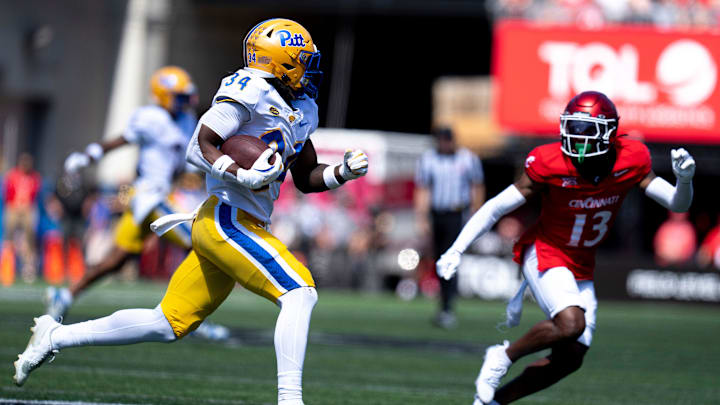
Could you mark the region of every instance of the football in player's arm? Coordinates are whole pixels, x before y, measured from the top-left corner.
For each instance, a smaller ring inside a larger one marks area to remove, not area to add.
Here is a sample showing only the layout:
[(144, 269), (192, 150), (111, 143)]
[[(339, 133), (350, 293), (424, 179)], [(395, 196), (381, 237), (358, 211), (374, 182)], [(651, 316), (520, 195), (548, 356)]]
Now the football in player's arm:
[[(262, 153), (249, 170), (243, 169), (227, 155), (223, 155), (218, 148), (222, 145), (224, 139), (203, 123), (198, 134), (198, 143), (202, 158), (211, 165), (201, 163), (197, 165), (212, 175), (219, 178), (228, 179), (250, 189), (261, 189), (277, 179), (285, 168), (279, 155), (272, 148)], [(316, 153), (312, 141), (308, 139), (296, 158), (290, 170), (293, 175), (293, 182), (298, 190), (305, 193), (321, 192), (336, 188), (348, 181), (361, 177), (367, 173), (368, 163), (367, 157), (362, 150), (348, 150), (344, 155), (342, 164), (331, 165), (318, 163)], [(194, 163), (198, 162), (197, 155), (188, 154), (188, 160)], [(225, 170), (220, 170), (221, 166), (217, 164), (218, 160), (225, 161), (226, 166)], [(269, 163), (273, 153), (277, 154), (273, 164)]]
[[(693, 195), (692, 180), (695, 170), (695, 162), (688, 152), (681, 148), (672, 150), (670, 158), (676, 180), (674, 185), (655, 175), (651, 168), (649, 152), (644, 144), (617, 135), (619, 117), (613, 103), (602, 93), (590, 91), (578, 94), (570, 101), (561, 117), (561, 142), (540, 146), (530, 153), (525, 162), (525, 171), (518, 180), (482, 206), (468, 222), (454, 243), (437, 262), (437, 274), (444, 278), (452, 277), (460, 264), (462, 255), (475, 239), (489, 230), (503, 216), (518, 208), (534, 195), (541, 198), (541, 213), (537, 222), (526, 231), (514, 247), (514, 260), (521, 264), (524, 280), (520, 289), (508, 306), (508, 325), (515, 326), (519, 322), (523, 291), (528, 285), (548, 319), (538, 323), (515, 342), (492, 346), (486, 351), (485, 360), (476, 381), (475, 405), (509, 403), (547, 387), (579, 368), (592, 340), (597, 306), (593, 282), (596, 247), (605, 239), (626, 194), (632, 187), (639, 186), (647, 196), (674, 212), (684, 212), (689, 209)], [(500, 381), (512, 364), (521, 357), (549, 348), (553, 349), (550, 355), (533, 363), (517, 377), (498, 389)]]

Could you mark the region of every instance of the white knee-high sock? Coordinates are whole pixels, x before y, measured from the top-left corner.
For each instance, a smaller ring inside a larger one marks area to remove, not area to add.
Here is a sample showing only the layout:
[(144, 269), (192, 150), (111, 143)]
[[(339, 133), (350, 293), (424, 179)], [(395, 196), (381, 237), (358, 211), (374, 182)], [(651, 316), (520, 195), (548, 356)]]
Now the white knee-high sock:
[(279, 298), (281, 310), (277, 320), (274, 338), (278, 371), (278, 404), (302, 405), (302, 373), (310, 321), (312, 311), (318, 299), (316, 290), (312, 287), (302, 287), (287, 292)]
[(72, 347), (92, 345), (123, 345), (144, 342), (169, 342), (174, 341), (176, 337), (171, 326), (159, 306), (154, 309), (134, 309), (120, 310), (106, 317), (69, 325), (63, 325), (52, 331), (51, 340), (54, 349), (63, 349), (67, 347)]

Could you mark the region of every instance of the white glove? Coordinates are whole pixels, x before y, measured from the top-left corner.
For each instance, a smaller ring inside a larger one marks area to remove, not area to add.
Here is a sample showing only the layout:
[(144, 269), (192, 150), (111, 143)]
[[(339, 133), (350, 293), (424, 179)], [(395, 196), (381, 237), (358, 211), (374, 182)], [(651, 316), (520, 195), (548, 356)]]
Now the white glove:
[(678, 181), (682, 183), (690, 183), (694, 175), (696, 165), (692, 156), (683, 148), (671, 150), (672, 169)]
[(343, 164), (340, 167), (339, 172), (342, 178), (346, 180), (353, 180), (363, 176), (368, 172), (368, 159), (366, 154), (361, 150), (348, 150), (345, 151)]
[(89, 165), (91, 161), (90, 157), (87, 154), (79, 152), (72, 152), (66, 159), (64, 163), (64, 168), (66, 172), (72, 174)]
[(99, 161), (104, 155), (104, 150), (102, 146), (99, 144), (94, 142), (89, 144), (88, 144), (85, 150), (85, 154), (88, 155), (91, 159), (95, 161)]
[[(242, 185), (251, 189), (259, 189), (269, 184), (276, 179), (282, 172), (284, 167), (281, 156), (272, 149), (268, 148), (260, 155), (249, 170), (238, 168), (236, 181)], [(269, 159), (275, 153), (275, 160), (274, 164), (269, 164)]]
[(457, 271), (457, 269), (461, 262), (461, 253), (457, 250), (450, 248), (440, 258), (436, 263), (436, 271), (438, 276), (446, 280), (450, 280), (454, 276)]

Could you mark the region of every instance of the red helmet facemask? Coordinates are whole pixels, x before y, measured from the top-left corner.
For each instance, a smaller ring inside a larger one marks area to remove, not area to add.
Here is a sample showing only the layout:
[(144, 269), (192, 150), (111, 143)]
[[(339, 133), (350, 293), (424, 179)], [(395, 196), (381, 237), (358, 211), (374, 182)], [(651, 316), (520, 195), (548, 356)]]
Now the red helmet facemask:
[(619, 119), (615, 106), (611, 100), (602, 93), (594, 91), (585, 91), (572, 98), (560, 118), (561, 148), (566, 155), (577, 159), (578, 163), (583, 163), (584, 158), (606, 154), (612, 147), (615, 140)]

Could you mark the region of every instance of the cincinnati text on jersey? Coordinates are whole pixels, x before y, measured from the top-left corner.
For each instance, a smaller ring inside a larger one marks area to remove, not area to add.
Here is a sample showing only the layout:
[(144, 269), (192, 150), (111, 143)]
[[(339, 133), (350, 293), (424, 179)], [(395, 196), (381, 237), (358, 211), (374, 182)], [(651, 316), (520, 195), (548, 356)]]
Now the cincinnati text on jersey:
[(600, 208), (618, 203), (620, 200), (620, 195), (614, 195), (609, 197), (604, 197), (596, 199), (595, 198), (589, 197), (584, 200), (577, 199), (569, 201), (569, 207), (573, 208), (577, 208), (590, 209)]

